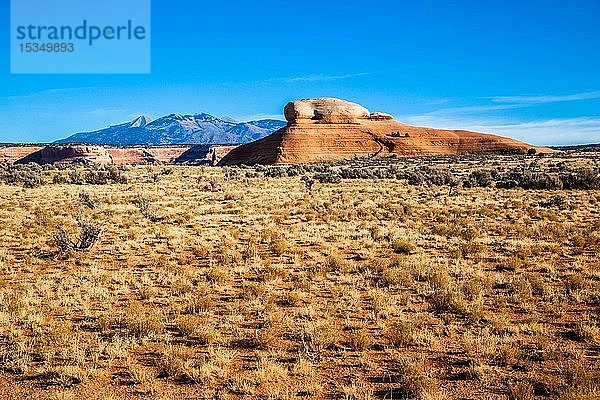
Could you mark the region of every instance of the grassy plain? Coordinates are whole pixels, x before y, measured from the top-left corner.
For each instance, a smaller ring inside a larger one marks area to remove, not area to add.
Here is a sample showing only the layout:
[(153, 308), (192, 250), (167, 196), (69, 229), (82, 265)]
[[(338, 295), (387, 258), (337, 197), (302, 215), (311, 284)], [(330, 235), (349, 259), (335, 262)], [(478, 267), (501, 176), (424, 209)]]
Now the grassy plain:
[[(128, 183), (103, 185), (49, 184), (34, 188), (0, 185), (0, 399), (213, 399), (262, 398), (266, 399), (319, 398), (354, 399), (596, 399), (600, 397), (600, 190), (534, 190), (410, 185), (399, 179), (345, 179), (340, 183), (314, 183), (310, 191), (300, 176), (268, 178), (253, 169), (227, 169), (206, 167), (136, 166), (124, 171)], [(103, 229), (90, 251), (73, 251), (61, 238), (60, 227), (75, 246), (85, 224)], [(492, 167), (507, 160), (490, 158), (488, 165), (463, 165), (468, 168)], [(589, 164), (589, 159), (573, 157), (565, 162)]]

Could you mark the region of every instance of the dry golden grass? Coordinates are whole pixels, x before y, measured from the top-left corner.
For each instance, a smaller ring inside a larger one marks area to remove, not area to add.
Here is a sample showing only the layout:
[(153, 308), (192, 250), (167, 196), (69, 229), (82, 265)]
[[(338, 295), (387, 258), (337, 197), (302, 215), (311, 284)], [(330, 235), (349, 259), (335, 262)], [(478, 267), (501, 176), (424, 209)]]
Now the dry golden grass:
[[(198, 167), (172, 167), (173, 174), (159, 175), (161, 167), (139, 166), (127, 170), (128, 184), (93, 186), (52, 184), (32, 189), (0, 186), (0, 398), (23, 399), (233, 399), (237, 398), (434, 399), (464, 398), (491, 399), (591, 399), (600, 397), (600, 270), (597, 256), (600, 249), (600, 191), (560, 191), (565, 202), (555, 208), (538, 206), (557, 192), (514, 189), (462, 188), (450, 193), (447, 187), (409, 186), (398, 180), (350, 180), (337, 184), (314, 184), (309, 192), (300, 177), (266, 179), (254, 171)], [(54, 237), (61, 226), (73, 239), (82, 234), (77, 216), (102, 226), (101, 238), (89, 252), (67, 251), (58, 254)]]

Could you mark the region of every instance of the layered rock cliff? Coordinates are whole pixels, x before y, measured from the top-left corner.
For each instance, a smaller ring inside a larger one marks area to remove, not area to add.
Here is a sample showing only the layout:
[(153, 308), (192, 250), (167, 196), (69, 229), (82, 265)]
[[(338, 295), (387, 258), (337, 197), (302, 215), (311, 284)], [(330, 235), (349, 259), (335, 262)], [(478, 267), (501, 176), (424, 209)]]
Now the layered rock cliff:
[(18, 160), (17, 163), (26, 163), (33, 162), (41, 164), (57, 163), (61, 162), (80, 163), (113, 164), (112, 158), (105, 147), (94, 145), (49, 145)]

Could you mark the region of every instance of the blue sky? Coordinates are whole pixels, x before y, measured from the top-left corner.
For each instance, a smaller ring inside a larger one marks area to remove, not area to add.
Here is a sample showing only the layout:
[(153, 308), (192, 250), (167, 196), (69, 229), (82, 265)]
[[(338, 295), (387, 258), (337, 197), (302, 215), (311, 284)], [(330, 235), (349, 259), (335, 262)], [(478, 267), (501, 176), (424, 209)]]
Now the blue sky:
[(362, 104), (373, 111), (389, 112), (405, 123), (443, 128), (462, 128), (511, 136), (535, 144), (600, 143), (600, 2), (594, 1), (394, 1), (369, 2), (329, 0), (218, 1), (152, 0), (152, 73), (145, 75), (10, 75), (9, 5), (4, 1), (0, 13), (0, 142), (48, 142), (79, 131), (92, 130), (133, 119), (141, 113), (155, 118), (166, 114), (204, 112), (243, 120), (281, 116), (283, 106), (290, 100), (312, 97), (339, 97)]

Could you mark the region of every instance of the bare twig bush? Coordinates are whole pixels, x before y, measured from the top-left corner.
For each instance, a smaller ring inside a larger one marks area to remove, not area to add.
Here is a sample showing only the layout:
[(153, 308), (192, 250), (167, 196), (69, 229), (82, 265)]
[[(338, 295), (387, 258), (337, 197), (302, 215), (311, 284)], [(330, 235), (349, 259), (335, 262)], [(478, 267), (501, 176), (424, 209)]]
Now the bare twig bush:
[(146, 196), (142, 196), (140, 195), (135, 198), (133, 202), (143, 216), (152, 222), (158, 222), (162, 220), (162, 217), (157, 214), (151, 210), (151, 204), (150, 199)]
[(82, 252), (86, 252), (91, 250), (98, 240), (99, 241), (104, 229), (104, 226), (95, 221), (78, 217), (76, 220), (80, 230), (80, 235), (74, 239), (63, 226), (58, 227), (57, 232), (53, 237), (55, 245), (59, 248), (59, 253), (66, 253), (71, 251)]

